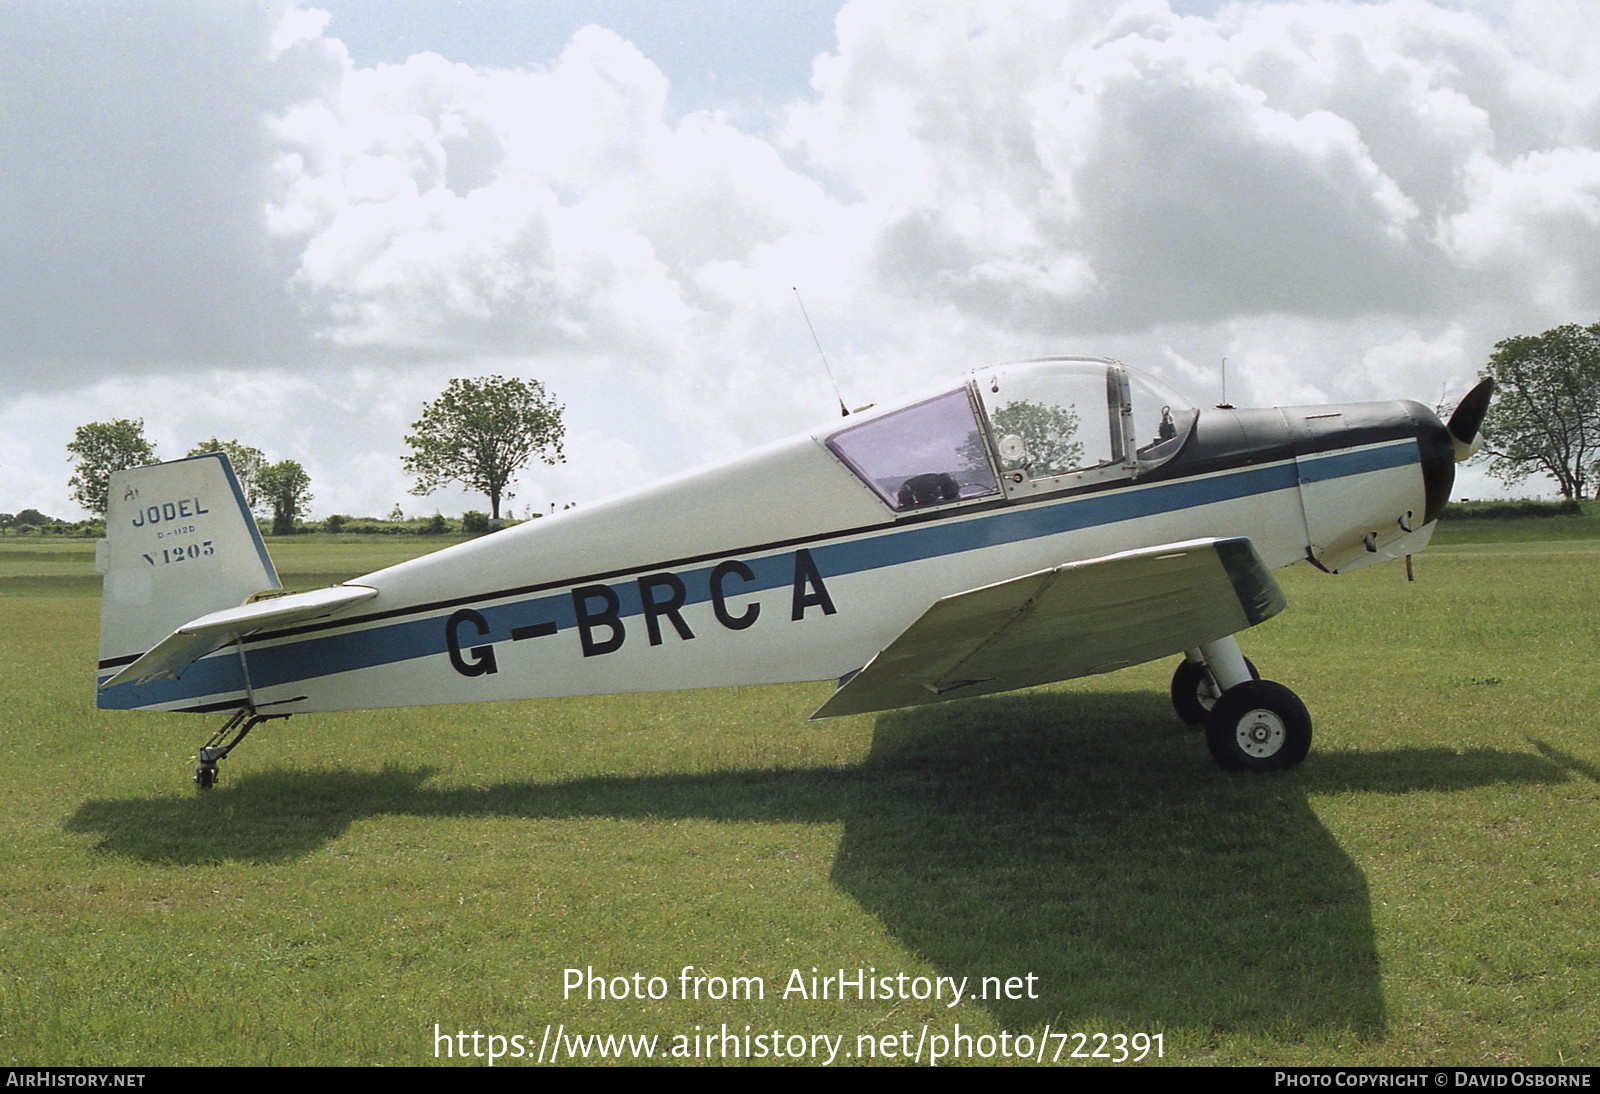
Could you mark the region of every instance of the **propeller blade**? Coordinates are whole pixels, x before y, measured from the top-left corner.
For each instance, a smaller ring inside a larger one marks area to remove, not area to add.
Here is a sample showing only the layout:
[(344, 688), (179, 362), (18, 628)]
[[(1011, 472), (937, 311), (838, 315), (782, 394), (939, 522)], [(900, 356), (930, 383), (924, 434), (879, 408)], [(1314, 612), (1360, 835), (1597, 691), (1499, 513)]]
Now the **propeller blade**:
[(1447, 429), (1453, 441), (1456, 463), (1467, 459), (1477, 451), (1481, 443), (1479, 430), (1488, 408), (1494, 389), (1494, 381), (1490, 378), (1485, 378), (1476, 385), (1460, 402), (1447, 423)]

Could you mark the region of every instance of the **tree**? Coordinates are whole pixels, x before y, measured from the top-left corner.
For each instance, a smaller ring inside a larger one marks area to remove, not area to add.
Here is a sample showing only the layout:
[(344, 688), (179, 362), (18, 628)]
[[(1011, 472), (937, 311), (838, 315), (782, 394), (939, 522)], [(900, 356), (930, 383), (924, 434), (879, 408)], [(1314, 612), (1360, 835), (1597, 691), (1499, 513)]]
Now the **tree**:
[(154, 447), (145, 437), (143, 420), (119, 419), (107, 422), (92, 422), (78, 427), (66, 450), (78, 460), (68, 484), (74, 501), (98, 516), (105, 516), (109, 501), (109, 478), (113, 472), (158, 462)]
[(285, 460), (274, 464), (262, 466), (255, 476), (256, 485), (264, 503), (272, 509), (273, 516), (272, 533), (276, 535), (289, 535), (294, 533), (296, 519), (305, 514), (312, 498), (309, 475), (297, 461)]
[[(991, 425), (996, 441), (1011, 434), (1020, 438), (1025, 450), (1021, 457), (1013, 459), (1002, 454), (1002, 469), (1020, 468), (1028, 471), (1030, 477), (1040, 478), (1076, 470), (1084, 465), (1084, 442), (1078, 438), (1080, 421), (1073, 407), (1048, 405), (1034, 400), (1017, 400), (1002, 405), (991, 412)], [(981, 440), (975, 431), (960, 452), (972, 467), (988, 466)]]
[(1496, 344), (1484, 375), (1496, 381), (1496, 394), (1482, 426), (1486, 451), (1491, 456), (1487, 473), (1508, 483), (1520, 482), (1530, 474), (1543, 473), (1554, 479), (1563, 498), (1581, 500), (1600, 474), (1600, 324), (1584, 327), (1570, 323), (1539, 335), (1508, 338)]
[(223, 441), (213, 437), (197, 445), (186, 454), (191, 457), (220, 451), (226, 455), (245, 494), (247, 505), (253, 510), (265, 502), (260, 496), (256, 481), (257, 476), (265, 463), (265, 455), (261, 450), (241, 444), (235, 440)]
[(514, 496), (507, 487), (516, 473), (534, 457), (550, 465), (564, 461), (562, 407), (549, 396), (539, 382), (492, 376), (481, 379), (453, 379), (440, 397), (424, 406), (421, 418), (411, 426), (415, 433), (404, 438), (412, 451), (403, 461), (405, 472), (418, 476), (412, 494), (424, 495), (447, 483), (456, 482), (489, 498), (492, 522), (499, 522), (501, 499)]
[(25, 508), (13, 516), (13, 523), (20, 524), (30, 524), (41, 527), (45, 525), (63, 523), (57, 518), (48, 516), (33, 508)]

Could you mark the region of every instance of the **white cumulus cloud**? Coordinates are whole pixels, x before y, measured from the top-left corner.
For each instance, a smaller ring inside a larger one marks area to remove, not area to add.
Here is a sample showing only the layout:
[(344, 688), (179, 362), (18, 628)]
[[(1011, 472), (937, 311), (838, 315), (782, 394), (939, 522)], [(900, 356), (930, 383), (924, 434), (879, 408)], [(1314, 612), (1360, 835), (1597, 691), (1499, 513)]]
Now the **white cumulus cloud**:
[(208, 435), (233, 436), (312, 467), (319, 510), (385, 511), (408, 485), (398, 469), (405, 427), (449, 377), (504, 373), (541, 378), (570, 407), (572, 462), (529, 475), (528, 503), (576, 500), (812, 424), (834, 401), (792, 291), (800, 288), (847, 402), (855, 406), (996, 358), (1051, 353), (1107, 353), (1162, 374), (1211, 402), (1225, 355), (1233, 402), (1408, 397), (1429, 401), (1469, 380), (1501, 337), (1600, 317), (1600, 75), (1584, 47), (1600, 16), (1552, 2), (1264, 0), (1179, 15), (1166, 3), (850, 1), (839, 6), (831, 48), (811, 59), (809, 88), (790, 87), (788, 107), (678, 109), (673, 90), (688, 50), (648, 52), (614, 27), (582, 27), (546, 55), (486, 62), (457, 40), (378, 61), (347, 48), (340, 22), (304, 2), (232, 8), (177, 0), (74, 15), (57, 5), (19, 4), (0, 13), (8, 90), (0, 195), (0, 319), (4, 325), (0, 507), (66, 512), (63, 444), (91, 416), (146, 417), (170, 453)]

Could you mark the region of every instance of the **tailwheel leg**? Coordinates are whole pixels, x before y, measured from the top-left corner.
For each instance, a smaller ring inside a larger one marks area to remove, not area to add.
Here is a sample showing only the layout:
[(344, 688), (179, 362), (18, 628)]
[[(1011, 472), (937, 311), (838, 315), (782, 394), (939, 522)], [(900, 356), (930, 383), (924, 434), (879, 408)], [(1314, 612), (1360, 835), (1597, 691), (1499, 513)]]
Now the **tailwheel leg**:
[(218, 779), (217, 763), (228, 755), (258, 723), (275, 718), (287, 718), (288, 714), (270, 715), (260, 715), (248, 707), (237, 710), (199, 750), (193, 781), (199, 789), (210, 789)]

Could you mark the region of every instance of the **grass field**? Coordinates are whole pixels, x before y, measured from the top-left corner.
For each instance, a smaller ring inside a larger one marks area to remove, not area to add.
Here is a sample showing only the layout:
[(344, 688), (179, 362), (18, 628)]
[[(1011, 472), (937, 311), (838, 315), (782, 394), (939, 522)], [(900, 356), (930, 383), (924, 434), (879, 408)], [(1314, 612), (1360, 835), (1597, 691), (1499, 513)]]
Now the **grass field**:
[[(826, 684), (301, 717), (264, 725), (225, 763), (219, 788), (201, 795), (187, 780), (215, 717), (102, 713), (91, 707), (98, 585), (85, 542), (0, 540), (0, 760), (0, 1062), (25, 1065), (427, 1064), (446, 1051), (434, 1032), (514, 1036), (530, 1056), (551, 1034), (658, 1034), (657, 1055), (703, 1047), (675, 1036), (722, 1032), (841, 1037), (840, 1054), (914, 1048), (923, 1028), (996, 1051), (1002, 1030), (1054, 1055), (1062, 1032), (1161, 1034), (1162, 1064), (1593, 1064), (1600, 1060), (1600, 785), (1599, 681), (1588, 665), (1600, 643), (1600, 540), (1448, 527), (1410, 585), (1392, 564), (1333, 579), (1298, 566), (1281, 574), (1291, 609), (1241, 638), (1264, 674), (1294, 686), (1312, 711), (1318, 740), (1298, 771), (1265, 777), (1223, 773), (1168, 710), (1168, 663), (1035, 691), (880, 716), (806, 723)], [(793, 971), (878, 976), (1032, 978), (1033, 998), (939, 1001), (782, 997)], [(397, 560), (419, 543), (310, 537), (271, 544), (288, 585), (310, 588)], [(663, 1000), (564, 998), (566, 968), (611, 977), (662, 976)], [(714, 978), (761, 978), (765, 999), (682, 999), (681, 968)]]

